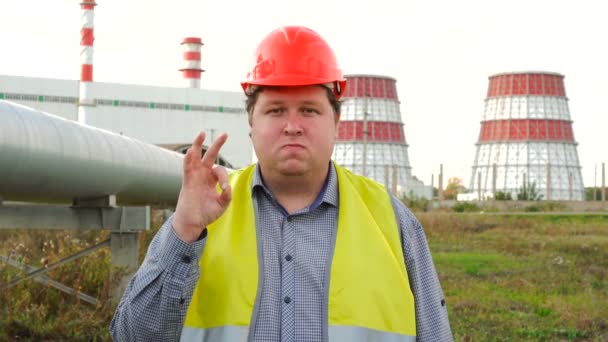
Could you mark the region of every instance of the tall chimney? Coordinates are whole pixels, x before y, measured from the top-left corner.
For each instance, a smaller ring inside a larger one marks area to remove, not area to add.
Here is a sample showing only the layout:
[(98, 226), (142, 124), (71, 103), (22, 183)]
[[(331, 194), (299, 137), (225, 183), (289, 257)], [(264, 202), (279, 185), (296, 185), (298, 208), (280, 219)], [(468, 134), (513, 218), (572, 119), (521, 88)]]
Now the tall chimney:
[(94, 105), (94, 101), (91, 95), (90, 87), (93, 80), (93, 59), (94, 27), (94, 7), (97, 5), (95, 0), (83, 0), (80, 4), (82, 11), (81, 21), (82, 25), (81, 32), (81, 50), (80, 54), (81, 60), (81, 72), (79, 92), (78, 113), (78, 122), (85, 124), (86, 122), (86, 118), (87, 108)]
[(201, 47), (203, 44), (201, 38), (195, 37), (187, 37), (181, 44), (184, 48), (184, 52), (183, 56), (184, 60), (184, 67), (178, 71), (182, 71), (184, 79), (187, 81), (187, 87), (192, 88), (200, 88), (201, 73), (205, 71), (201, 67)]

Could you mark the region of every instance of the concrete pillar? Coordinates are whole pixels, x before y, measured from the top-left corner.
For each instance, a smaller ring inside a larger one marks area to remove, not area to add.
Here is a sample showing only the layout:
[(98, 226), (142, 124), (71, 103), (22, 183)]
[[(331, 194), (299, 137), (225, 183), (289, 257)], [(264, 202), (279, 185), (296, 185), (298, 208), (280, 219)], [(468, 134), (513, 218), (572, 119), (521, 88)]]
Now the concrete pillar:
[(129, 281), (138, 268), (139, 242), (139, 236), (138, 232), (112, 232), (110, 236), (111, 262), (110, 274), (111, 288), (110, 293), (111, 301), (115, 304), (119, 302), (122, 295), (127, 286)]
[(439, 201), (443, 201), (444, 200), (443, 185), (443, 164), (440, 164), (440, 171), (438, 179), (438, 193)]
[(497, 165), (495, 162), (493, 165), (492, 185), (492, 191), (494, 200), (496, 198), (497, 186)]
[(569, 188), (569, 200), (572, 201), (573, 199), (573, 179), (572, 172), (569, 172), (568, 176)]
[(393, 194), (399, 197), (402, 197), (397, 193), (398, 191), (397, 187), (398, 183), (398, 168), (396, 164), (393, 165), (392, 184), (392, 190)]
[(478, 191), (478, 196), (477, 200), (480, 201), (482, 200), (481, 181), (481, 172), (478, 172), (477, 178), (478, 182), (478, 187), (477, 185)]
[(528, 191), (526, 175), (526, 173), (523, 173), (523, 192), (526, 199), (529, 200)]
[(549, 201), (551, 200), (551, 169), (550, 164), (551, 163), (547, 162), (547, 166), (546, 183), (546, 200)]
[(605, 177), (605, 164), (606, 163), (602, 162), (602, 179), (601, 183), (602, 185), (601, 194), (602, 202), (605, 202), (606, 200), (606, 196)]
[(367, 153), (368, 131), (368, 100), (369, 94), (366, 94), (365, 99), (365, 104), (363, 116), (363, 130), (362, 135), (363, 133), (362, 167), (362, 174), (363, 176), (367, 176)]
[(387, 163), (385, 166), (384, 164), (384, 170), (385, 186), (388, 190), (390, 188), (389, 185), (389, 166)]
[(594, 166), (594, 180), (593, 195), (592, 200), (595, 201), (597, 200), (597, 166), (597, 162)]

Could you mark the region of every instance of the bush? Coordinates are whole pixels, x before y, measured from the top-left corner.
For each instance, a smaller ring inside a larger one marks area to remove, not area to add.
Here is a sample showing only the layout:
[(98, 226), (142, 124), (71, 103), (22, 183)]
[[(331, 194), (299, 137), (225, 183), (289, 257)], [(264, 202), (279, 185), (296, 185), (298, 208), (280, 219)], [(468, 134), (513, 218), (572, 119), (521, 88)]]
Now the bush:
[(453, 211), (458, 212), (477, 212), (481, 210), (479, 206), (477, 204), (470, 202), (456, 202), (452, 208)]
[(520, 188), (517, 195), (517, 199), (520, 200), (524, 200), (537, 201), (542, 199), (543, 195), (540, 194), (538, 189), (536, 187), (536, 183), (532, 182), (529, 186), (523, 185)]
[(430, 201), (427, 199), (422, 197), (418, 197), (414, 196), (412, 192), (410, 192), (410, 196), (402, 196), (401, 200), (410, 210), (415, 211), (425, 211), (425, 212), (429, 209)]
[(542, 208), (540, 206), (534, 205), (529, 206), (525, 207), (525, 212), (537, 212), (542, 211)]
[(497, 191), (495, 195), (495, 200), (504, 201), (508, 200), (512, 200), (512, 197), (510, 192)]

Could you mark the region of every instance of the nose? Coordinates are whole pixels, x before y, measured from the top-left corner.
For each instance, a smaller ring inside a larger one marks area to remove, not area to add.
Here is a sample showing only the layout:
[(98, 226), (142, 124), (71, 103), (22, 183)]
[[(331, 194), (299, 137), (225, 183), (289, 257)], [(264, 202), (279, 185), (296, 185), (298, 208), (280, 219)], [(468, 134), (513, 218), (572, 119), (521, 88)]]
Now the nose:
[(287, 136), (301, 136), (303, 133), (303, 129), (301, 125), (300, 119), (297, 114), (292, 112), (287, 117), (287, 121), (284, 128), (284, 134)]

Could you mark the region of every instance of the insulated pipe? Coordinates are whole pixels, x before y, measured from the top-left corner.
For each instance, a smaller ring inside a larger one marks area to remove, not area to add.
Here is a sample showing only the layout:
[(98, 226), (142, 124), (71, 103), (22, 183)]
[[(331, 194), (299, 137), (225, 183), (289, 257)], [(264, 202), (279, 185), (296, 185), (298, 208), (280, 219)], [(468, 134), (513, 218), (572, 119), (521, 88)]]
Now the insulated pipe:
[(82, 23), (80, 44), (81, 48), (80, 56), (81, 60), (81, 75), (79, 87), (78, 118), (78, 122), (85, 124), (86, 122), (87, 107), (90, 107), (94, 105), (94, 100), (92, 97), (90, 88), (93, 81), (93, 60), (94, 28), (94, 7), (97, 5), (95, 0), (83, 0), (80, 4), (82, 11), (81, 21)]
[(52, 203), (70, 203), (77, 199), (87, 199), (115, 195), (118, 202), (122, 204), (157, 204), (172, 205), (176, 203), (181, 186), (183, 155), (121, 135), (42, 112), (11, 102), (0, 100), (0, 198), (7, 200)]

